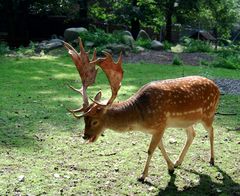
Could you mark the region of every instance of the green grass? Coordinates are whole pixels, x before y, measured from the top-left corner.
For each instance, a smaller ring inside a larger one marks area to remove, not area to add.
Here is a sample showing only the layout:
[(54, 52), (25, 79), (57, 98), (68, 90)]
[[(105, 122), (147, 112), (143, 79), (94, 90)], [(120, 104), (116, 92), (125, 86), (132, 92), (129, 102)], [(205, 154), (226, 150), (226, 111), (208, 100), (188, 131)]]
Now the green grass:
[[(235, 111), (237, 116), (216, 116), (215, 126), (215, 145), (216, 167), (210, 167), (208, 163), (210, 149), (206, 131), (200, 126), (196, 126), (197, 135), (188, 153), (182, 166), (176, 170), (174, 175), (168, 176), (167, 167), (160, 153), (157, 149), (150, 165), (149, 178), (149, 183), (143, 184), (136, 180), (142, 171), (147, 157), (147, 150), (150, 140), (150, 136), (140, 132), (135, 132), (120, 134), (110, 131), (105, 131), (105, 136), (100, 138), (96, 143), (89, 145), (84, 144), (79, 136), (84, 125), (82, 120), (77, 121), (66, 111), (66, 107), (77, 108), (81, 103), (81, 97), (67, 88), (68, 83), (80, 88), (79, 77), (69, 57), (65, 55), (58, 57), (46, 56), (39, 58), (8, 58), (0, 56), (0, 149), (0, 195), (84, 195), (198, 195), (221, 195), (240, 194), (240, 160), (239, 147), (240, 137), (239, 133), (240, 121), (240, 96), (234, 95), (224, 95), (221, 99), (219, 111), (230, 112)], [(200, 75), (212, 78), (223, 78), (240, 79), (239, 71), (219, 68), (182, 66), (140, 64), (124, 64), (124, 79), (119, 93), (118, 100), (124, 100), (137, 91), (139, 87), (148, 82), (154, 80), (180, 77), (184, 75)], [(184, 143), (186, 137), (183, 130), (176, 129), (168, 129), (164, 136), (164, 143), (171, 159), (176, 159)], [(92, 98), (98, 90), (102, 88), (105, 99), (111, 95), (105, 75), (100, 70), (95, 86), (89, 89), (89, 94)], [(173, 144), (168, 143), (170, 138), (174, 138), (177, 142)], [(23, 175), (24, 181), (18, 178)]]

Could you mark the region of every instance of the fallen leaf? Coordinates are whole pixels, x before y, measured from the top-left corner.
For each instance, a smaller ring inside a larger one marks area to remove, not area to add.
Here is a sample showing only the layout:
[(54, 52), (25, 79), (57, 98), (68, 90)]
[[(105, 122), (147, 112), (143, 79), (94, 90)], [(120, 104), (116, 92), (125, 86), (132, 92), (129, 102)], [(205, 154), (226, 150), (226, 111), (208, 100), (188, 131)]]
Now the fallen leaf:
[(173, 138), (170, 138), (169, 141), (170, 144), (176, 144), (177, 142), (177, 140)]
[(20, 182), (24, 182), (25, 180), (25, 176), (24, 175), (20, 175), (19, 177), (18, 175), (18, 181)]
[(54, 176), (56, 178), (60, 178), (60, 175), (57, 173), (55, 173)]

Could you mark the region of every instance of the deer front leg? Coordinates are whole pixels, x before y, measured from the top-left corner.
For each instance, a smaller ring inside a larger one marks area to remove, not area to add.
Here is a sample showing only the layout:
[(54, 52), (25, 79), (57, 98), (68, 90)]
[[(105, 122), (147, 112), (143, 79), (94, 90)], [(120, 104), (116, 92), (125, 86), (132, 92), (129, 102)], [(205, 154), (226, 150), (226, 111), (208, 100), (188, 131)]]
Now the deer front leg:
[(166, 151), (165, 150), (162, 140), (163, 139), (161, 139), (158, 146), (161, 151), (162, 154), (164, 158), (167, 163), (168, 167), (168, 170), (169, 174), (173, 174), (174, 170), (174, 164), (173, 163), (168, 156)]
[(148, 171), (150, 162), (153, 154), (155, 150), (158, 145), (159, 141), (161, 140), (162, 134), (155, 134), (154, 136), (153, 134), (151, 141), (148, 151), (148, 156), (145, 166), (144, 170), (141, 176), (138, 180), (142, 182), (144, 182), (145, 179), (148, 175)]

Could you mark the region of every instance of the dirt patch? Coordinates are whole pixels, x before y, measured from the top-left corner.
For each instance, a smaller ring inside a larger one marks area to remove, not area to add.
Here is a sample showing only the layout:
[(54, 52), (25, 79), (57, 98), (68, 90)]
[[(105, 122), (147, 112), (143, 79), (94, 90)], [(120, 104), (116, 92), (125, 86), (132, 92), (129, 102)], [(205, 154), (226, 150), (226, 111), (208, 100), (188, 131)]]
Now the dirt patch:
[(163, 64), (172, 64), (174, 57), (177, 56), (181, 59), (184, 64), (189, 65), (200, 65), (201, 61), (203, 61), (210, 62), (214, 60), (214, 56), (206, 53), (178, 53), (178, 54), (170, 52), (162, 51), (147, 51), (140, 53), (136, 54), (132, 53), (127, 56), (124, 57), (124, 61), (127, 63), (133, 63), (142, 62), (146, 63)]
[[(167, 64), (172, 64), (174, 57), (174, 56), (178, 55), (178, 56), (182, 61), (184, 64), (189, 65), (196, 66), (200, 65), (202, 61), (209, 62), (213, 61), (215, 57), (212, 55), (205, 53), (180, 53), (178, 54), (170, 52), (162, 51), (144, 51), (146, 52), (138, 53), (139, 54), (132, 53), (127, 56), (124, 56), (124, 62), (127, 63), (137, 63), (142, 62), (147, 63), (162, 64), (169, 65)], [(215, 83), (219, 86), (221, 93), (228, 94), (240, 94), (240, 80), (224, 79), (217, 79), (216, 78)]]

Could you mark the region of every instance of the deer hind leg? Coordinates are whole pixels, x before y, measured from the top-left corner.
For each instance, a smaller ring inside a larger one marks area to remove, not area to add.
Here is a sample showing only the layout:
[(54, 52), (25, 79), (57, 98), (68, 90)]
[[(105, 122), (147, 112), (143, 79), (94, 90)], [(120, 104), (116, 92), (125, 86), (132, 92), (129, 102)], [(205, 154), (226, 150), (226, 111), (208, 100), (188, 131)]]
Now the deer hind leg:
[(176, 161), (174, 165), (175, 168), (181, 165), (188, 150), (193, 141), (193, 140), (196, 135), (196, 134), (192, 126), (191, 126), (186, 129), (187, 139), (184, 147), (183, 148), (181, 153), (180, 154), (180, 155)]
[(213, 121), (213, 118), (205, 120), (204, 120), (202, 124), (203, 124), (204, 128), (208, 131), (208, 134), (210, 142), (210, 162), (209, 160), (210, 165), (214, 166), (214, 130), (212, 125)]
[(161, 134), (157, 134), (153, 135), (151, 141), (148, 151), (148, 156), (145, 166), (144, 170), (141, 176), (138, 180), (142, 182), (144, 182), (145, 178), (148, 176), (148, 171), (150, 162), (153, 154), (155, 150), (158, 145), (159, 141), (161, 140), (162, 134), (161, 132)]
[(168, 156), (166, 151), (165, 150), (162, 140), (163, 139), (161, 139), (158, 146), (161, 151), (162, 154), (164, 158), (167, 163), (168, 167), (168, 170), (169, 174), (173, 174), (174, 170), (174, 164), (173, 163)]

